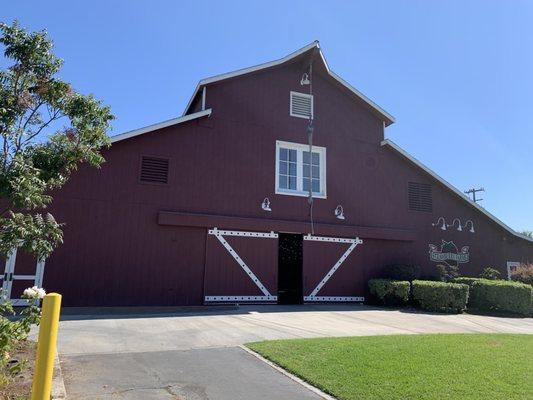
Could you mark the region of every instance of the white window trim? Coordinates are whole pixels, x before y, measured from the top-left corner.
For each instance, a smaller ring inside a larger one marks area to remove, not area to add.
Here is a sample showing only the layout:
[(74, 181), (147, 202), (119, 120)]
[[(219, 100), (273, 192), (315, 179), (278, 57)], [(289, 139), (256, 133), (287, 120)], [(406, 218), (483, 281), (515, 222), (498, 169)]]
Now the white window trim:
[[(313, 95), (308, 94), (299, 92), (291, 91), (290, 90), (290, 95), (289, 110), (290, 116), (294, 117), (301, 118), (308, 120), (308, 119), (313, 119), (314, 115), (314, 102)], [(292, 107), (293, 97), (295, 94), (303, 97), (310, 98), (311, 104), (311, 118), (310, 117), (292, 113)]]
[[(309, 151), (309, 145), (277, 140), (275, 148), (275, 193), (277, 194), (294, 196), (307, 197), (309, 196), (309, 192), (303, 190), (303, 151)], [(281, 148), (293, 149), (297, 151), (297, 190), (285, 189), (279, 189), (279, 149)], [(321, 192), (312, 194), (312, 198), (327, 199), (326, 168), (326, 147), (312, 146), (312, 151), (319, 153), (320, 167), (320, 184)]]

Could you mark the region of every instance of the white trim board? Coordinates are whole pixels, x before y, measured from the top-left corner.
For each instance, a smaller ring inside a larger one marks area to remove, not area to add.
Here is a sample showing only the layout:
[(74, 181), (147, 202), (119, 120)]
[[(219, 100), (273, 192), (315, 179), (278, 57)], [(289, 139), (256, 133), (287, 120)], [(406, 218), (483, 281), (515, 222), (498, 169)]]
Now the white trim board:
[(480, 206), (469, 199), (467, 196), (441, 177), (428, 167), (409, 154), (395, 143), (389, 139), (386, 139), (381, 142), (381, 146), (385, 146), (389, 147), (397, 152), (416, 166), (421, 169), (450, 190), (459, 197), (468, 203), (472, 207), (476, 209), (511, 234), (522, 239), (533, 242), (533, 238), (528, 237), (517, 232)]
[(200, 80), (195, 89), (184, 111), (184, 115), (185, 115), (197, 94), (203, 86), (216, 82), (254, 72), (277, 66), (289, 61), (314, 48), (316, 48), (320, 56), (329, 75), (380, 114), (384, 119), (387, 126), (395, 122), (394, 117), (387, 112), (331, 70), (328, 65), (321, 49), (318, 41), (315, 41), (282, 58), (247, 68), (240, 69), (235, 71), (214, 76)]
[(115, 136), (110, 137), (111, 144), (123, 140), (127, 139), (160, 129), (171, 126), (186, 122), (192, 120), (206, 116), (210, 116), (212, 112), (212, 109), (207, 109), (181, 117), (168, 120), (154, 124), (141, 128), (123, 133)]

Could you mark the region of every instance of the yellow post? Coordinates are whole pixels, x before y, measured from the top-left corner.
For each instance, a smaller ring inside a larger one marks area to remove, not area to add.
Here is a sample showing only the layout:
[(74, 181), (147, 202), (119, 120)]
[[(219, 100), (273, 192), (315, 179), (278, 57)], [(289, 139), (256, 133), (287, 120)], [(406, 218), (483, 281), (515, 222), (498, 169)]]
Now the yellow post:
[(56, 293), (50, 293), (44, 297), (42, 305), (42, 314), (40, 324), (35, 367), (32, 387), (31, 400), (50, 400), (52, 380), (56, 351), (58, 329), (61, 301), (61, 295)]

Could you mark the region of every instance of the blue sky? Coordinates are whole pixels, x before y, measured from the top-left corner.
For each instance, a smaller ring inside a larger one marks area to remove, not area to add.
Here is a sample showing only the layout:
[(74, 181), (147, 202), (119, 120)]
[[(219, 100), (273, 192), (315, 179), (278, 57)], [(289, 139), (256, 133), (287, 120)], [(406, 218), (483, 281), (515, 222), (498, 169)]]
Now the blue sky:
[(386, 130), (386, 135), (461, 190), (474, 186), (485, 186), (483, 207), (517, 230), (533, 229), (533, 23), (533, 2), (523, 1), (335, 1), (135, 1), (91, 1), (86, 2), (66, 1), (30, 1), (2, 2), (0, 20), (9, 22), (16, 18), (25, 27), (32, 30), (46, 29), (54, 40), (56, 53), (66, 60), (61, 75), (83, 93), (92, 93), (109, 104), (117, 117), (111, 134), (116, 134), (180, 115), (199, 79), (279, 58), (315, 40), (319, 40), (331, 68), (395, 117), (397, 122)]

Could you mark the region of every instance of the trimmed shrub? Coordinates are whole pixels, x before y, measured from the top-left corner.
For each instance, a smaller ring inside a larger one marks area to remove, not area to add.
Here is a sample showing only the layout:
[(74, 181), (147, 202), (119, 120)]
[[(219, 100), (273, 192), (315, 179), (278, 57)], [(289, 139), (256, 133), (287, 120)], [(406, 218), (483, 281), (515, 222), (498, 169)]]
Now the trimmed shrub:
[(460, 313), (466, 308), (469, 292), (469, 286), (464, 284), (429, 281), (424, 281), (416, 280), (412, 282), (412, 296), (414, 303), (424, 310), (430, 311), (450, 313)]
[(375, 297), (378, 301), (380, 303), (384, 305), (397, 305), (406, 304), (409, 299), (410, 283), (407, 281), (396, 281), (385, 279), (373, 279), (368, 282), (371, 295)]
[(420, 267), (416, 265), (402, 264), (394, 264), (386, 266), (383, 270), (383, 276), (388, 279), (400, 281), (412, 281), (419, 278), (420, 274)]
[(456, 277), (458, 278), (454, 279), (454, 283), (461, 283), (468, 284), (469, 286), (474, 282), (478, 281), (479, 280), (483, 278), (474, 277), (470, 277), (462, 276), (460, 277)]
[(473, 283), (478, 281), (482, 278), (468, 277), (459, 277), (453, 280), (454, 283), (466, 284), (470, 287)]
[(501, 274), (497, 269), (490, 267), (486, 267), (479, 276), (480, 278), (484, 279), (493, 280), (497, 280), (501, 278)]
[(530, 315), (532, 311), (532, 306), (533, 286), (522, 283), (500, 280), (489, 280), (481, 279), (472, 283), (470, 290), (470, 296), (469, 307), (479, 310), (486, 311), (493, 311), (506, 312), (524, 315)]
[(533, 263), (529, 263), (531, 264), (521, 264), (512, 272), (511, 277), (512, 280), (520, 282), (531, 285), (533, 285)]

